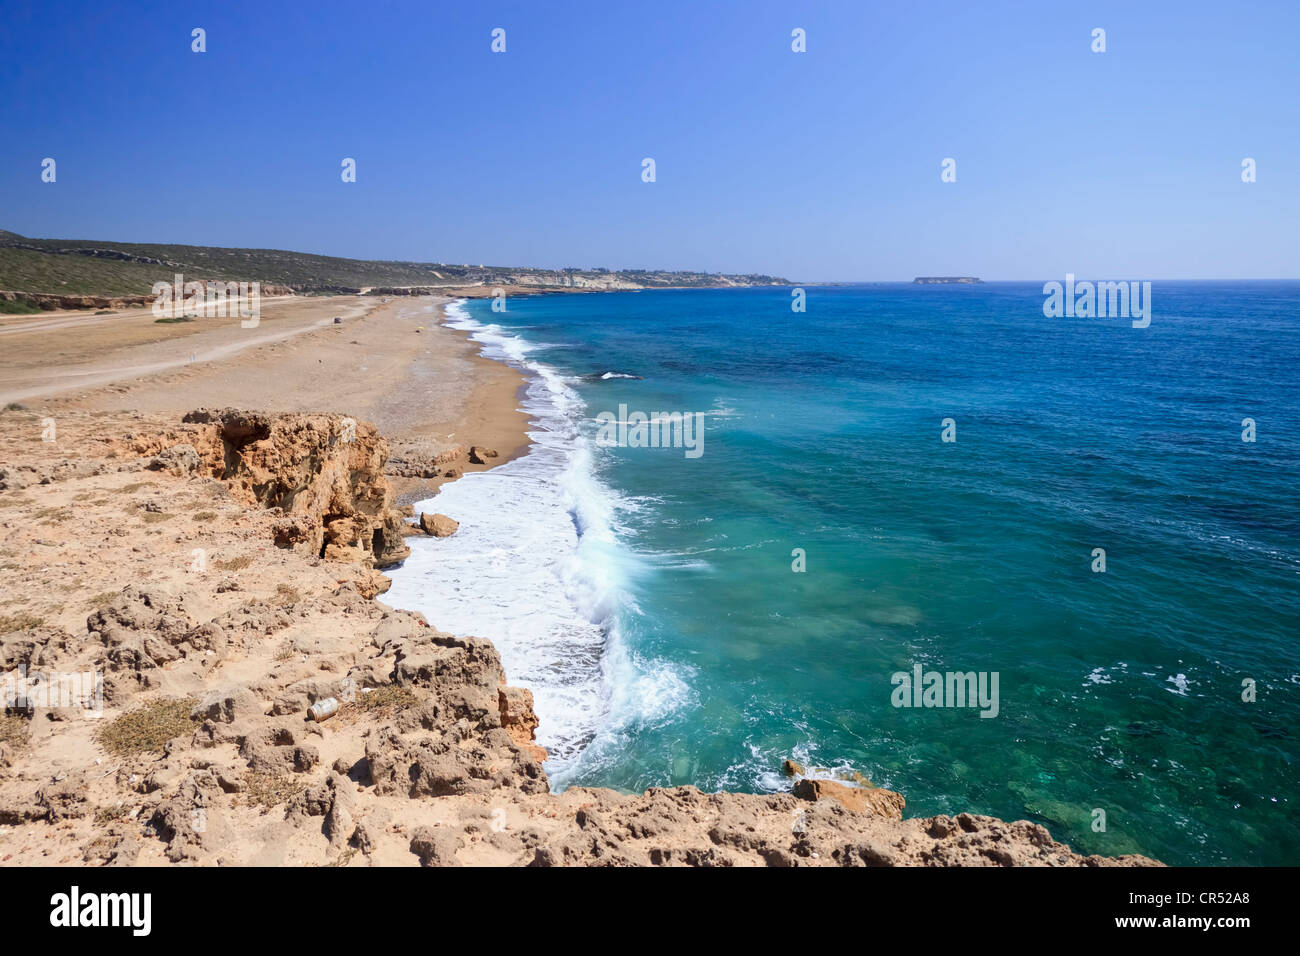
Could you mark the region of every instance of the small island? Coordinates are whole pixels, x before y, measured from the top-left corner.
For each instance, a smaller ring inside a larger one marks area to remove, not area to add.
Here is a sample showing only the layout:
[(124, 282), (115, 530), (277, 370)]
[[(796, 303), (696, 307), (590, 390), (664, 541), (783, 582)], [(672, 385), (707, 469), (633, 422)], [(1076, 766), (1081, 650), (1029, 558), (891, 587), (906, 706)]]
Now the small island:
[(913, 279), (914, 284), (945, 284), (964, 283), (968, 284), (977, 283), (981, 283), (981, 279), (977, 277), (957, 276), (928, 276), (924, 277), (917, 277)]

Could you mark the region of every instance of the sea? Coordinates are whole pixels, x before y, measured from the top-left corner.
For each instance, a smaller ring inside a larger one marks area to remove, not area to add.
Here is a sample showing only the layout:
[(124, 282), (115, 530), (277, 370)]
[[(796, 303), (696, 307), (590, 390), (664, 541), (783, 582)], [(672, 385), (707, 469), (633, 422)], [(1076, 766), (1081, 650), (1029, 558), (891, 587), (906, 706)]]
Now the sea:
[(789, 790), (782, 761), (796, 760), (808, 775), (841, 779), (855, 772), (906, 797), (906, 816), (968, 812), (1037, 822), (1081, 853), (1143, 853), (1171, 864), (1300, 864), (1300, 829), (1294, 825), (1300, 729), (1300, 282), (1153, 281), (1146, 328), (1126, 317), (1048, 316), (1043, 282), (918, 285), (907, 283), (568, 294), (461, 301), (448, 306), (446, 324), (471, 336), (486, 356), (524, 370), (532, 447), (523, 457), (448, 484), (418, 509), (450, 514), (461, 527), (448, 539), (415, 538), (384, 602), (424, 612), (438, 628), (493, 640), (512, 683), (533, 690), (552, 788), (603, 786), (628, 791), (679, 785), (759, 793)]

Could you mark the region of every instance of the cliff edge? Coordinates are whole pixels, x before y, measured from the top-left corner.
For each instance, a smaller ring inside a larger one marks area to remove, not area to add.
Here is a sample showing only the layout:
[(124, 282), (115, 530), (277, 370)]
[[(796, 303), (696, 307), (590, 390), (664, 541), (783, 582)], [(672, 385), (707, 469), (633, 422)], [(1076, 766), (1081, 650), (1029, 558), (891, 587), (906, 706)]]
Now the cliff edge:
[[(530, 693), (510, 686), (491, 642), (441, 631), (422, 616), (375, 601), (388, 585), (379, 569), (408, 553), (402, 537), (419, 532), (393, 504), (387, 444), (371, 425), (340, 415), (275, 415), (200, 408), (177, 422), (131, 414), (69, 413), (54, 421), (11, 407), (0, 430), (0, 586), (11, 598), (0, 619), (0, 659), (8, 705), (0, 722), (0, 859), (9, 864), (514, 865), (869, 865), (1158, 865), (1145, 857), (1081, 857), (1038, 825), (967, 814), (903, 820), (904, 797), (891, 791), (803, 779), (782, 794), (703, 793), (692, 787), (653, 789), (637, 796), (587, 787), (551, 794)], [(309, 718), (309, 708), (332, 700), (338, 707), (321, 722)]]

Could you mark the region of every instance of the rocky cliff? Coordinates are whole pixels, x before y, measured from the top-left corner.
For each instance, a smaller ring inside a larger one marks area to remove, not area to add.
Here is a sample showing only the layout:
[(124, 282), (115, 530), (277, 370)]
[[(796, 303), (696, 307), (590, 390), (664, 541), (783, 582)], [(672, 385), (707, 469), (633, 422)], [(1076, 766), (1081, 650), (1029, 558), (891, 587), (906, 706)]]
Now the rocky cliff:
[[(0, 727), (0, 852), (8, 862), (122, 865), (160, 863), (390, 865), (1144, 865), (1145, 857), (1080, 857), (1035, 824), (968, 815), (903, 819), (904, 799), (891, 791), (799, 777), (788, 794), (707, 794), (685, 786), (631, 795), (583, 787), (551, 794), (530, 693), (510, 686), (495, 647), (477, 637), (445, 633), (421, 616), (373, 600), (384, 586), (375, 566), (403, 554), (402, 533), (414, 531), (391, 506), (384, 441), (371, 426), (336, 415), (265, 415), (203, 408), (179, 422), (73, 414), (60, 421), (57, 443), (40, 442), (40, 419), (22, 410), (3, 412), (0, 529), (8, 560), (0, 569), (0, 587), (13, 598), (0, 621), (0, 665), (9, 677), (9, 705)], [(65, 675), (82, 673), (102, 676), (102, 698), (84, 700), (60, 689)], [(321, 723), (308, 717), (310, 706), (332, 699), (338, 708)]]

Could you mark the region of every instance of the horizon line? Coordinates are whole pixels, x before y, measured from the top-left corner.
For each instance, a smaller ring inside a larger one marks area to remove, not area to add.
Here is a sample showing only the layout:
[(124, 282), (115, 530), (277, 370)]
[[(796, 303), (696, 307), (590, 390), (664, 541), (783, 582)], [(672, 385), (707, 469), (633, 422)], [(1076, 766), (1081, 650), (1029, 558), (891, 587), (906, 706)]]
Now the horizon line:
[[(522, 269), (542, 271), (615, 272), (648, 272), (730, 276), (763, 275), (778, 279), (785, 276), (755, 270), (746, 272), (639, 266), (594, 266), (494, 265), (415, 259), (383, 258), (368, 259), (336, 254), (267, 246), (242, 246), (204, 245), (192, 242), (86, 239), (32, 236), (0, 227), (0, 233), (7, 233), (18, 238), (39, 241), (72, 241), (164, 246), (171, 245), (199, 248), (295, 253), (360, 262), (454, 266), (503, 270)], [(911, 278), (793, 280), (760, 287), (777, 288), (787, 287), (883, 284), (916, 284), (916, 277), (949, 278), (941, 275), (919, 273)], [(1298, 276), (1222, 276), (1208, 277), (1166, 276), (1132, 280), (1103, 280), (1108, 281), (1195, 282), (1291, 282), (1300, 281)], [(973, 278), (978, 282), (958, 283), (918, 283), (937, 285), (968, 285), (998, 283), (1032, 283), (1053, 281), (1057, 278), (985, 278), (977, 276), (951, 276), (951, 278)], [(1097, 281), (1077, 272), (1080, 281)]]

